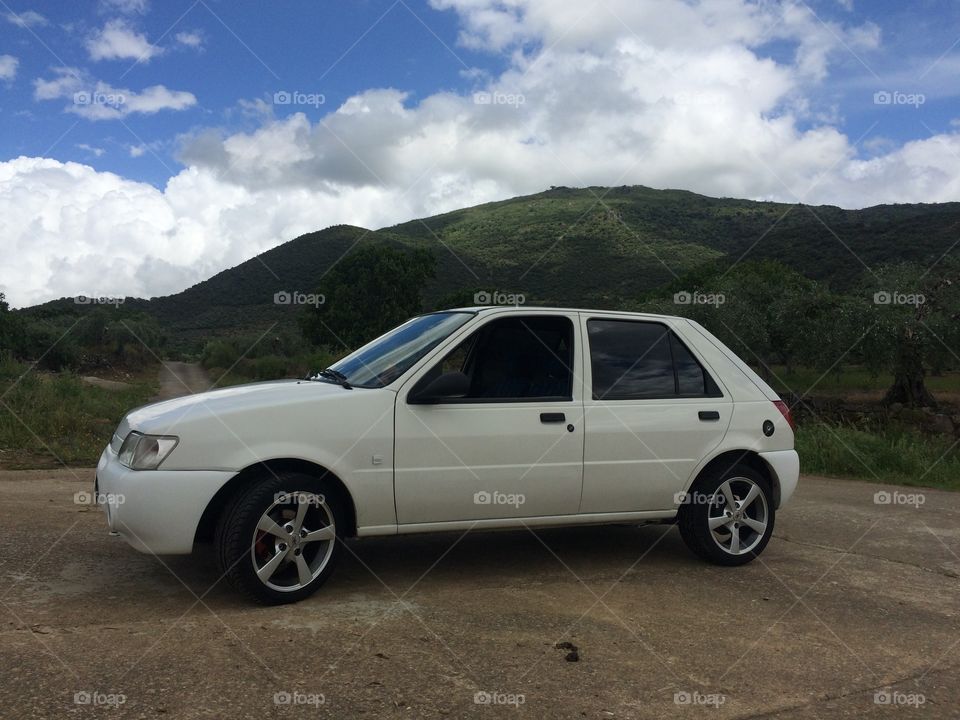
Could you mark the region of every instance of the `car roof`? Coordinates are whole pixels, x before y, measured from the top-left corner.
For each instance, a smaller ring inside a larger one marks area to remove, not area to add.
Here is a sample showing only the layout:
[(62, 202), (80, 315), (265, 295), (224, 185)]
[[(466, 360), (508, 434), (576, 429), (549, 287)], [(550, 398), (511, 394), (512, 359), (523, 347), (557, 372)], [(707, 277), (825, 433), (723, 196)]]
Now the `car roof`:
[(489, 306), (476, 306), (452, 308), (437, 312), (452, 312), (456, 311), (478, 313), (495, 310), (500, 312), (519, 313), (542, 311), (547, 311), (624, 316), (660, 319), (685, 319), (683, 317), (663, 314), (645, 313), (616, 310), (592, 309), (582, 308), (515, 305), (491, 305)]

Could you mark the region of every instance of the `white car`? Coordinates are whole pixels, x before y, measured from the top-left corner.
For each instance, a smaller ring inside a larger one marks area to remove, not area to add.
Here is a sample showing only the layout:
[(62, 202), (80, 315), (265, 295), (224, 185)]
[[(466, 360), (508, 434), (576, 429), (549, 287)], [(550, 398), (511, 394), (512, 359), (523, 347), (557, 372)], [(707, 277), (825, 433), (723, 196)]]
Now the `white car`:
[(189, 554), (197, 541), (213, 539), (223, 573), (239, 590), (266, 604), (296, 601), (313, 593), (329, 576), (347, 538), (427, 532), (675, 520), (687, 545), (702, 558), (724, 565), (745, 564), (761, 552), (772, 535), (775, 513), (795, 491), (800, 469), (788, 407), (744, 362), (696, 322), (676, 317), (603, 311), (479, 306), (417, 316), (308, 379), (251, 384), (182, 397), (132, 410), (121, 422), (99, 462), (95, 492), (104, 505), (110, 529), (140, 551), (158, 554)]

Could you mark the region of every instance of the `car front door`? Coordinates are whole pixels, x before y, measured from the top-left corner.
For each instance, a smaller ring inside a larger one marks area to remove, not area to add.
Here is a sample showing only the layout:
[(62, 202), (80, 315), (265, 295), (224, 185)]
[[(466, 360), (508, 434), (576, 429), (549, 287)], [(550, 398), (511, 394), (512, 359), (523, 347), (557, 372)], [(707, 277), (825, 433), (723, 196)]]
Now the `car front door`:
[[(575, 514), (578, 510), (581, 496), (584, 429), (579, 321), (575, 313), (549, 312), (525, 313), (488, 311), (489, 315), (440, 360), (419, 371), (401, 388), (396, 402), (395, 489), (398, 521), (400, 525)], [(438, 376), (462, 372), (463, 392), (457, 396), (423, 401), (423, 390)]]
[(732, 417), (733, 405), (707, 369), (669, 325), (661, 321), (583, 315), (581, 329), (587, 344), (585, 407), (584, 489), (581, 513), (669, 510), (677, 506), (676, 494), (686, 489), (687, 480), (695, 468), (722, 440)]

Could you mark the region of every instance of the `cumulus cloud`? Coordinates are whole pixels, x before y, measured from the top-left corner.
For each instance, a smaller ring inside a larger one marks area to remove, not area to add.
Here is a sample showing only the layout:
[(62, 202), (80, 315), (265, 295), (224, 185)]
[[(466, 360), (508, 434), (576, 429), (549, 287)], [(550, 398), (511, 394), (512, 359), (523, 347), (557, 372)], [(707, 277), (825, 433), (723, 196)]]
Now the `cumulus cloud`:
[(90, 58), (95, 61), (117, 59), (130, 59), (140, 62), (147, 62), (152, 58), (162, 53), (162, 49), (148, 41), (145, 35), (134, 30), (123, 20), (115, 19), (107, 22), (103, 28), (95, 32), (87, 41), (86, 45)]
[(336, 222), (380, 223), (387, 215), (402, 213), (383, 207), (396, 200), (389, 191), (368, 188), (345, 191), (345, 195), (313, 193), (305, 190), (264, 189), (258, 192), (221, 182), (210, 173), (189, 167), (170, 180), (163, 190), (80, 164), (49, 159), (22, 157), (0, 163), (0, 232), (5, 260), (0, 267), (0, 289), (15, 306), (29, 305), (52, 298), (80, 294), (125, 294), (148, 296), (164, 294), (188, 286), (285, 240)]
[(150, 86), (138, 92), (124, 88), (117, 88), (105, 82), (92, 80), (80, 69), (69, 67), (53, 68), (53, 76), (49, 79), (38, 78), (34, 82), (34, 100), (41, 101), (68, 99), (65, 110), (90, 120), (104, 120), (119, 119), (131, 114), (149, 115), (165, 110), (179, 111), (192, 107), (197, 101), (193, 93), (171, 90), (162, 85)]
[(40, 26), (48, 24), (47, 20), (43, 15), (31, 10), (18, 13), (10, 11), (4, 13), (5, 19), (9, 22), (24, 28)]
[(13, 80), (16, 75), (19, 62), (18, 58), (5, 54), (0, 56), (0, 80), (8, 82)]
[[(75, 293), (155, 295), (173, 292), (297, 235), (341, 222), (373, 227), (555, 186), (640, 184), (689, 189), (703, 194), (861, 207), (886, 202), (930, 202), (960, 199), (960, 127), (898, 147), (874, 145), (862, 155), (817, 101), (817, 91), (838, 52), (868, 51), (882, 40), (874, 26), (825, 24), (796, 2), (608, 0), (602, 7), (554, 0), (432, 0), (435, 7), (459, 13), (463, 44), (509, 56), (509, 67), (498, 75), (470, 74), (476, 86), (466, 93), (439, 92), (414, 102), (401, 88), (381, 88), (362, 91), (313, 121), (290, 102), (278, 118), (262, 100), (240, 105), (259, 122), (249, 133), (201, 129), (181, 139), (179, 158), (186, 167), (159, 189), (83, 165), (23, 157), (0, 164), (0, 236), (7, 261), (0, 269), (0, 288), (18, 305)], [(48, 101), (92, 89), (78, 72), (65, 69), (35, 83), (35, 98)], [(171, 106), (170, 92), (139, 92), (143, 110)], [(761, 51), (774, 42), (793, 50), (773, 60)]]

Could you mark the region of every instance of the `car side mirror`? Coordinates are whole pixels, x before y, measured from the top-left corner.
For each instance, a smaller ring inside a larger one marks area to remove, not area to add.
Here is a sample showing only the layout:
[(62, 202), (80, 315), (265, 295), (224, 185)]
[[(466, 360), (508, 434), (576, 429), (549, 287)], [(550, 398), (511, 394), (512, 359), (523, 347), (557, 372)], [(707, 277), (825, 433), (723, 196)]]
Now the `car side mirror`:
[(415, 388), (407, 401), (414, 404), (430, 404), (439, 403), (447, 400), (466, 397), (470, 389), (470, 380), (464, 373), (455, 371), (442, 374), (429, 382), (423, 387)]

